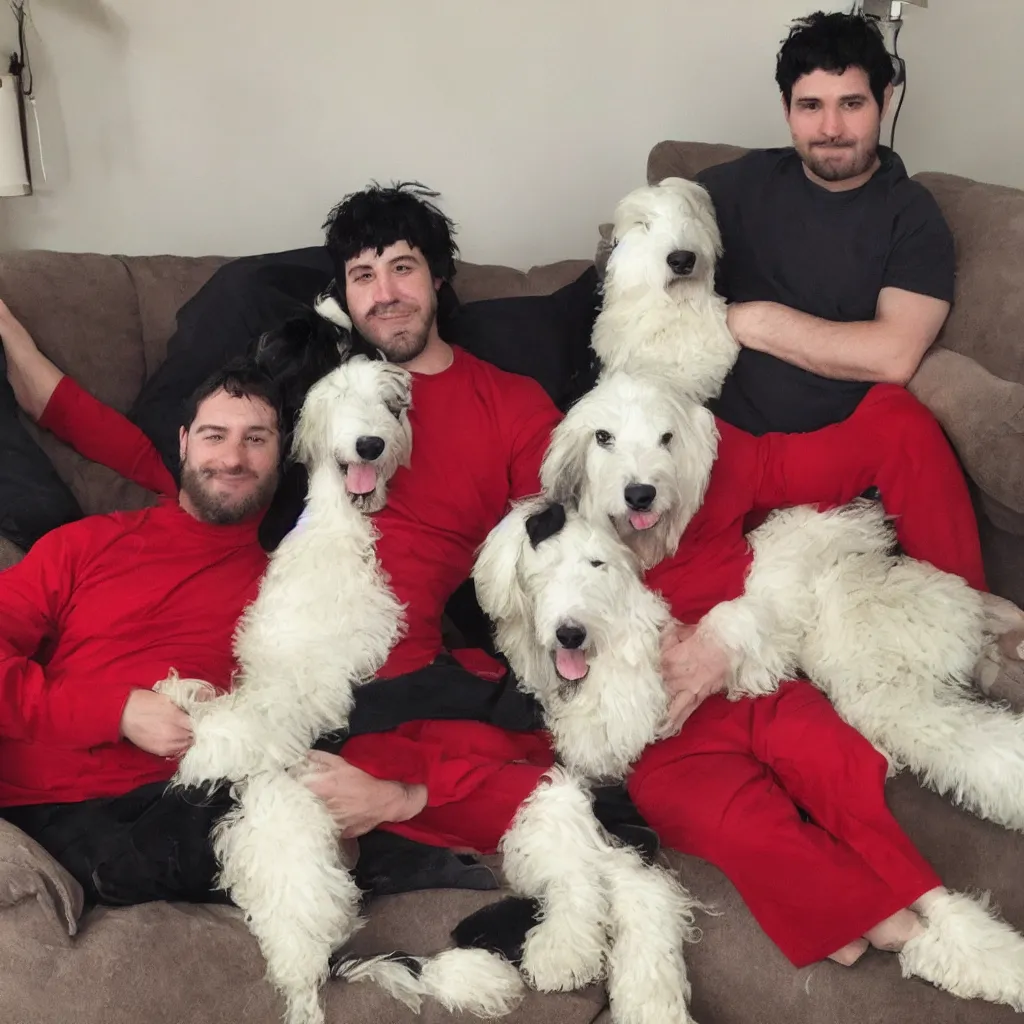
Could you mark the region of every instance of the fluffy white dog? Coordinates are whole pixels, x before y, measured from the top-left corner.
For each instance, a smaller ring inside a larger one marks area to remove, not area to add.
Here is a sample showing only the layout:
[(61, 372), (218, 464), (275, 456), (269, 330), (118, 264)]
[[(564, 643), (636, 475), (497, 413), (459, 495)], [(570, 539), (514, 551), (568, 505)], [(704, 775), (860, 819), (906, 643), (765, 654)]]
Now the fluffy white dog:
[(224, 781), (234, 783), (235, 807), (214, 827), (214, 851), (222, 870), (220, 882), (244, 913), (267, 961), (268, 976), (285, 998), (288, 1024), (317, 1024), (324, 1019), (318, 996), (331, 954), (359, 928), (359, 892), (342, 861), (336, 827), (322, 802), (294, 777), (317, 736), (347, 723), (357, 685), (373, 677), (401, 633), (402, 609), (389, 588), (375, 556), (375, 529), (364, 513), (383, 507), (388, 479), (410, 455), (412, 438), (408, 422), (411, 377), (403, 369), (355, 356), (315, 384), (306, 397), (296, 428), (293, 455), (307, 466), (310, 477), (306, 507), (299, 524), (274, 551), (258, 595), (241, 618), (234, 643), (240, 670), (231, 693), (203, 700), (194, 680), (169, 679), (157, 686), (191, 714), (195, 739), (173, 780), (176, 785), (211, 788)]
[[(1002, 640), (1024, 628), (1024, 616), (1012, 604), (969, 590), (964, 581), (893, 553), (893, 534), (879, 506), (862, 501), (833, 514), (802, 507), (777, 514), (751, 537), (754, 553), (742, 598), (718, 606), (700, 623), (734, 658), (733, 696), (762, 693), (802, 669), (829, 695), (840, 714), (896, 762), (918, 773), (924, 782), (977, 813), (1013, 828), (1024, 829), (1024, 720), (1002, 708), (982, 703), (972, 685), (971, 675), (1000, 656), (1020, 654)], [(717, 392), (737, 349), (724, 335), (724, 310), (709, 273), (680, 285), (677, 252), (696, 252), (695, 269), (716, 252), (713, 212), (697, 186), (672, 178), (658, 187), (639, 189), (620, 204), (602, 317), (614, 327), (594, 340), (606, 369), (597, 387), (576, 406), (557, 429), (543, 474), (544, 485), (599, 520), (611, 522), (648, 565), (670, 555), (704, 495), (717, 448), (714, 432), (689, 405)], [(930, 928), (900, 953), (905, 973), (914, 973), (956, 993), (1024, 1006), (1024, 941), (983, 905), (947, 891), (924, 913)], [(673, 440), (682, 437), (689, 451), (667, 458)]]
[(613, 225), (613, 248), (605, 270), (603, 305), (595, 324), (591, 343), (605, 371), (651, 372), (661, 375), (673, 371), (676, 390), (698, 404), (717, 395), (740, 350), (726, 323), (726, 302), (714, 292), (715, 265), (722, 249), (721, 238), (710, 197), (701, 186), (681, 178), (670, 177), (655, 186), (642, 187), (628, 194), (616, 207)]
[(564, 770), (551, 788), (540, 786), (502, 841), (506, 875), (518, 893), (541, 896), (545, 919), (527, 935), (522, 969), (538, 988), (556, 988), (556, 979), (568, 975), (578, 984), (607, 972), (613, 1017), (617, 1024), (682, 1024), (691, 1020), (687, 1007), (690, 991), (681, 947), (693, 934), (694, 902), (668, 871), (644, 864), (634, 851), (611, 842), (594, 819), (582, 780), (622, 776), (663, 725), (667, 699), (658, 669), (660, 634), (669, 617), (665, 603), (640, 583), (637, 561), (611, 530), (543, 497), (522, 502), (489, 534), (472, 572), (481, 606), (496, 623), (498, 645), (507, 655), (521, 686), (539, 699)]

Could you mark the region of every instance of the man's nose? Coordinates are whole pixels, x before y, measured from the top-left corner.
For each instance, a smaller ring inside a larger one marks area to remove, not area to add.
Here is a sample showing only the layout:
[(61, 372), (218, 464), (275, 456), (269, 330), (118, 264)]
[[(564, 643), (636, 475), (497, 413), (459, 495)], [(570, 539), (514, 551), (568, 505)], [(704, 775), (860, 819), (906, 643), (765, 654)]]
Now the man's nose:
[(821, 130), (824, 135), (832, 139), (841, 137), (843, 133), (843, 120), (840, 111), (836, 108), (824, 107), (822, 114)]

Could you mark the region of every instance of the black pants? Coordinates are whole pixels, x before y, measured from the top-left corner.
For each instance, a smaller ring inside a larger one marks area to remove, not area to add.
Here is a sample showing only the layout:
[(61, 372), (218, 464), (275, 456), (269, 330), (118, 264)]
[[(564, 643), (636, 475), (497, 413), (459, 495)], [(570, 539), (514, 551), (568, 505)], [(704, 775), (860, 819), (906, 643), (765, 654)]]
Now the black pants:
[[(163, 899), (197, 902), (227, 902), (227, 897), (215, 887), (217, 867), (209, 839), (211, 828), (232, 804), (228, 786), (221, 787), (210, 796), (200, 792), (166, 788), (165, 783), (152, 783), (118, 797), (5, 809), (0, 814), (40, 843), (81, 883), (88, 903), (125, 905)], [(478, 679), (446, 654), (424, 669), (394, 679), (371, 682), (359, 688), (348, 731), (326, 737), (316, 746), (337, 753), (348, 736), (390, 730), (407, 721), (422, 719), (463, 719), (483, 721), (514, 731), (539, 728), (539, 709), (533, 700), (517, 689), (511, 674), (500, 684)], [(387, 833), (373, 833), (362, 840), (357, 875), (375, 894), (433, 887), (492, 888), (474, 863)]]

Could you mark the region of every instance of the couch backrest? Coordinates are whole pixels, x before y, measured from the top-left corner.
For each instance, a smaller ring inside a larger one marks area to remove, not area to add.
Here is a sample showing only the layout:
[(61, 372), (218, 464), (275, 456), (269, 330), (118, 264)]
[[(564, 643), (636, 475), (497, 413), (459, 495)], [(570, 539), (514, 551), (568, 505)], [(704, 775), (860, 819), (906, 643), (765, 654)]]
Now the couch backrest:
[[(957, 276), (954, 306), (937, 343), (969, 357), (997, 376), (1013, 382), (1024, 383), (1024, 191), (979, 182), (947, 174), (923, 172), (913, 176), (933, 193), (954, 235), (957, 258)], [(654, 146), (649, 155), (646, 180), (653, 184), (669, 176), (694, 177), (700, 170), (741, 156), (747, 149), (730, 145), (665, 141)]]
[[(43, 352), (93, 394), (123, 413), (128, 410), (143, 384), (163, 362), (179, 309), (228, 258), (218, 256), (194, 257), (163, 256), (131, 257), (39, 251), (0, 254), (0, 296), (33, 335)], [(51, 460), (87, 514), (151, 505), (155, 497), (111, 472), (84, 459), (46, 433), (27, 423), (27, 427)], [(460, 263), (454, 284), (461, 301), (551, 293), (579, 277), (590, 261), (568, 260), (523, 272), (507, 267)]]

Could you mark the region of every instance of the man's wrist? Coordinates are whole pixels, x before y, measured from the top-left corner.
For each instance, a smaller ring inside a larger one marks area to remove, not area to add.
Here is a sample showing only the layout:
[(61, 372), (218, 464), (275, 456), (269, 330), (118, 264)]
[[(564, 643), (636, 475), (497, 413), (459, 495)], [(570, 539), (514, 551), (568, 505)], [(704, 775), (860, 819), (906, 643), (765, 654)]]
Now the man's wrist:
[(392, 798), (389, 802), (387, 821), (394, 823), (406, 821), (420, 813), (425, 808), (427, 801), (427, 787), (422, 784), (408, 784), (392, 782)]

